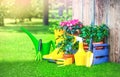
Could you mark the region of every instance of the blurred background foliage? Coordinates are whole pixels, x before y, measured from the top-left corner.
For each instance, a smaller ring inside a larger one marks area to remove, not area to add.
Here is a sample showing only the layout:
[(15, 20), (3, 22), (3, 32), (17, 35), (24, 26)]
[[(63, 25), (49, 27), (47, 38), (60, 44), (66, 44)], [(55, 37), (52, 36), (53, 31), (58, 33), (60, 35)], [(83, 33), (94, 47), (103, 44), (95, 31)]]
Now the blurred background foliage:
[[(31, 21), (32, 18), (38, 18), (43, 19), (43, 16), (44, 12), (43, 12), (45, 5), (44, 7), (44, 2), (45, 0), (0, 0), (0, 26), (4, 26), (4, 19), (8, 18), (13, 19), (14, 19), (14, 22), (15, 24), (19, 22), (25, 22), (25, 18), (26, 20), (27, 21)], [(55, 20), (57, 19), (58, 20), (62, 18), (67, 18), (65, 19), (72, 18), (72, 0), (47, 0), (45, 1), (48, 1), (48, 6), (47, 4), (48, 10), (48, 14), (49, 22), (51, 18), (52, 20), (55, 19)]]

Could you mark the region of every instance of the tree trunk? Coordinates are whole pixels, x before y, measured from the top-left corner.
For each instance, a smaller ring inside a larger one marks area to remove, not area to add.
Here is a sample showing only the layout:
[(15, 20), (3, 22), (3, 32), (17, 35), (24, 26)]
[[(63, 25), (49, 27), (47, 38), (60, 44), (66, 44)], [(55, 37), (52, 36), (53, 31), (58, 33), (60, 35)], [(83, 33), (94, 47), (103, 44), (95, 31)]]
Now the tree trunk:
[(44, 5), (43, 14), (43, 21), (44, 25), (48, 25), (49, 24), (48, 19), (48, 13), (49, 15), (48, 11), (49, 9), (48, 7), (49, 3), (48, 5), (48, 0), (44, 0), (44, 1), (43, 5), (44, 3), (43, 7)]
[(2, 13), (0, 13), (0, 26), (4, 26), (4, 17)]
[(3, 10), (1, 4), (3, 0), (0, 0), (0, 26), (4, 26), (4, 17)]

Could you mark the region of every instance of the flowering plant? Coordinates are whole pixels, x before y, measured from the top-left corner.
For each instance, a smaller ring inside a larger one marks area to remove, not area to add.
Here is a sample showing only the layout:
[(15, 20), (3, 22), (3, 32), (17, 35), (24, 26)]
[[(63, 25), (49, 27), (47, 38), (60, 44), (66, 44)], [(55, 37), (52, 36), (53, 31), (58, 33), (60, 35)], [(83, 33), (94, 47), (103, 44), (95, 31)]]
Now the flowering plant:
[(60, 27), (67, 32), (67, 33), (72, 34), (80, 33), (80, 29), (81, 29), (83, 25), (78, 19), (74, 19), (74, 20), (63, 21), (60, 23)]
[(67, 34), (69, 33), (65, 33), (60, 37), (64, 39), (62, 40), (61, 40), (57, 43), (56, 47), (60, 48), (60, 51), (59, 52), (63, 51), (64, 52), (66, 53), (64, 54), (73, 54), (72, 50), (73, 50), (74, 43), (75, 37), (71, 35)]

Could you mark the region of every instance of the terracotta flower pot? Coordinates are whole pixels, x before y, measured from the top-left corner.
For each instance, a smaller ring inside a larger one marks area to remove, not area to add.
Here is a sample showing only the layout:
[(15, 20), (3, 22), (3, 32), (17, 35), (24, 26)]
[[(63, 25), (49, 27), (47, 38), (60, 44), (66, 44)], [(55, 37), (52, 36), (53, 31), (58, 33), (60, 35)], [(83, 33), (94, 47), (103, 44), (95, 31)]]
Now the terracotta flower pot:
[[(98, 44), (103, 44), (105, 42), (101, 41), (99, 42), (93, 42), (93, 45)], [(98, 46), (100, 47), (96, 47), (96, 51), (97, 50), (103, 49), (103, 46)]]
[[(92, 43), (93, 45), (98, 44), (103, 44), (105, 42), (101, 41), (99, 42), (94, 42)], [(87, 50), (88, 50), (89, 46), (87, 43), (84, 43), (84, 49)], [(103, 46), (98, 46), (100, 47), (96, 47), (97, 50), (103, 49)]]
[(72, 62), (74, 62), (74, 55), (72, 54), (64, 54), (63, 57), (64, 59), (71, 58), (72, 58)]
[(86, 49), (87, 51), (89, 47), (87, 43), (83, 43), (85, 51)]
[(84, 50), (88, 50), (89, 47), (88, 46), (84, 46)]

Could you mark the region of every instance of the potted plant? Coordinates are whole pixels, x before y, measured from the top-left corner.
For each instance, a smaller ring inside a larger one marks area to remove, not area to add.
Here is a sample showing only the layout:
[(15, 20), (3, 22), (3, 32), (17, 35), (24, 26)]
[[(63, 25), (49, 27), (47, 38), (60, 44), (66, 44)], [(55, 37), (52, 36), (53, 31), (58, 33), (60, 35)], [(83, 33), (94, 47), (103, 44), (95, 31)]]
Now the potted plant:
[(92, 34), (93, 42), (98, 42), (103, 41), (104, 43), (104, 40), (107, 36), (108, 38), (109, 32), (109, 28), (105, 25), (107, 24), (100, 24), (102, 25), (93, 27)]
[(75, 45), (74, 42), (75, 39), (73, 35), (71, 35), (66, 32), (60, 37), (64, 38), (64, 40), (62, 40), (58, 43), (56, 47), (60, 48), (59, 52), (63, 51), (64, 53), (63, 57), (64, 59), (68, 58), (72, 58), (72, 59), (74, 63), (74, 57), (73, 52), (74, 54), (73, 49), (75, 49), (74, 46)]
[(79, 35), (80, 31), (80, 29), (81, 29), (83, 25), (79, 20), (75, 19), (73, 20), (63, 21), (60, 23), (60, 27), (68, 33), (74, 35)]
[[(109, 33), (109, 29), (106, 24), (102, 24), (100, 25), (95, 27), (94, 26), (92, 35), (93, 41), (93, 45), (96, 44), (101, 44), (105, 43), (106, 40), (104, 40), (108, 37)], [(96, 47), (96, 49), (102, 49), (104, 47)]]
[(83, 26), (81, 29), (81, 33), (78, 35), (84, 39), (83, 42), (84, 40), (84, 49), (87, 50), (88, 50), (88, 44), (90, 43), (91, 31), (91, 26)]
[[(90, 42), (90, 40), (91, 36), (93, 40), (93, 44), (100, 44), (104, 43), (106, 41), (104, 41), (107, 36), (108, 38), (109, 33), (109, 29), (106, 24), (102, 24), (98, 26), (96, 25), (93, 26), (95, 27), (87, 26), (82, 27), (81, 32), (81, 34), (79, 36), (85, 39), (85, 41), (84, 39), (85, 43), (89, 44)], [(100, 43), (98, 43), (98, 42), (99, 42)]]
[(81, 34), (78, 35), (83, 38), (85, 43), (89, 43), (91, 35), (91, 26), (83, 26), (81, 29)]

